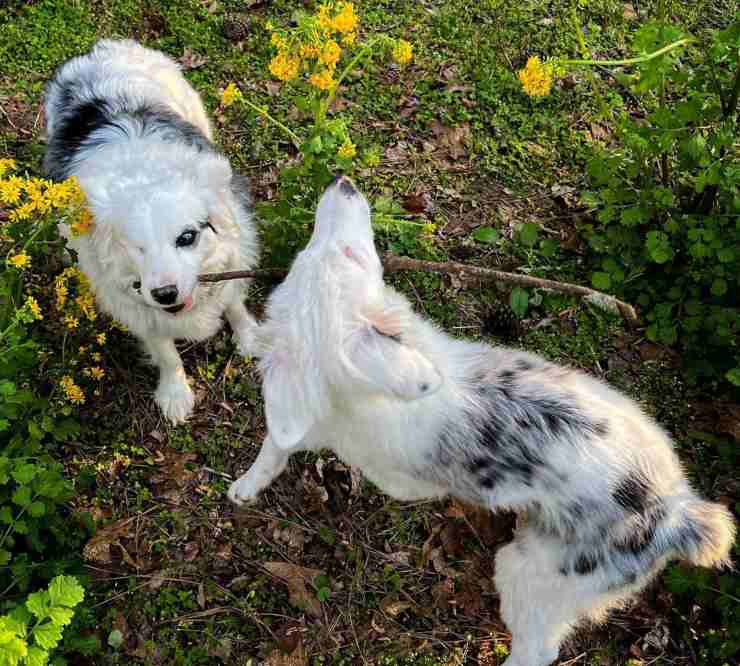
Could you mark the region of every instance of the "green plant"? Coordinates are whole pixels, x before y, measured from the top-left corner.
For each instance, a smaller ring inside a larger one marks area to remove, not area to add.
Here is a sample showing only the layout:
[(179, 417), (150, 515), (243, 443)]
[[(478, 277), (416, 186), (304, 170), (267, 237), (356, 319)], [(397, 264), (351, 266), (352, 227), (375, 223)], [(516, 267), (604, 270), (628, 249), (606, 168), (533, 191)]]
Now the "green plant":
[(74, 615), (74, 610), (84, 598), (84, 590), (75, 578), (70, 576), (57, 576), (50, 583), (47, 590), (40, 590), (29, 595), (23, 604), (19, 604), (9, 613), (0, 617), (0, 666), (42, 666), (48, 662), (51, 653), (61, 641), (64, 628), (70, 624)]
[[(286, 266), (305, 241), (313, 218), (315, 200), (336, 173), (352, 173), (358, 164), (371, 167), (377, 165), (379, 155), (377, 147), (371, 146), (360, 156), (350, 134), (350, 119), (341, 115), (329, 116), (339, 88), (358, 68), (379, 54), (389, 54), (404, 67), (412, 58), (413, 48), (409, 42), (382, 34), (373, 35), (362, 41), (357, 36), (359, 21), (352, 2), (331, 2), (320, 4), (316, 13), (297, 12), (294, 16), (296, 27), (289, 29), (277, 29), (269, 21), (264, 26), (271, 34), (271, 43), (276, 52), (269, 65), (271, 75), (283, 82), (282, 88), (299, 116), (308, 119), (307, 126), (292, 128), (278, 119), (266, 108), (252, 102), (232, 83), (222, 93), (221, 104), (225, 107), (238, 103), (267, 120), (284, 134), (298, 153), (297, 159), (280, 171), (280, 199), (260, 207), (267, 249), (273, 264)], [(385, 205), (380, 200), (375, 207), (375, 224), (386, 229), (390, 222), (412, 228), (415, 236), (428, 229), (428, 225), (398, 219), (400, 209)]]
[[(591, 279), (595, 287), (625, 295), (639, 303), (648, 322), (647, 338), (666, 344), (679, 343), (685, 350), (692, 375), (723, 375), (732, 383), (740, 386), (740, 350), (737, 343), (740, 330), (740, 221), (740, 169), (738, 165), (738, 96), (740, 92), (740, 14), (737, 21), (726, 30), (712, 32), (707, 43), (679, 58), (674, 51), (636, 65), (635, 74), (619, 76), (639, 96), (646, 113), (637, 120), (623, 113), (617, 124), (618, 146), (600, 150), (589, 163), (588, 172), (593, 188), (583, 196), (584, 202), (596, 209), (596, 222), (583, 227), (599, 264)], [(656, 20), (643, 26), (635, 35), (633, 49), (638, 53), (660, 50), (667, 43), (684, 37), (678, 28)]]

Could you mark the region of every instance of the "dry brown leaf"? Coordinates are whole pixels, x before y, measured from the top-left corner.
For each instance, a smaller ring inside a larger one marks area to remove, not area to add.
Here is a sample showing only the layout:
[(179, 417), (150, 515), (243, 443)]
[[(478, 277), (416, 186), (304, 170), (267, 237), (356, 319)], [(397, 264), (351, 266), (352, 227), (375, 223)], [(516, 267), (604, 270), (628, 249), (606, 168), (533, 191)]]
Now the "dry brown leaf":
[(628, 20), (633, 20), (638, 18), (638, 15), (632, 3), (623, 3), (623, 17)]
[(104, 564), (108, 564), (112, 562), (112, 558), (110, 550), (111, 546), (117, 544), (118, 540), (122, 538), (131, 536), (131, 532), (134, 526), (133, 518), (129, 517), (119, 520), (99, 530), (94, 537), (91, 538), (83, 548), (83, 556), (86, 560)]
[(404, 142), (400, 142), (392, 146), (388, 147), (385, 151), (385, 159), (389, 162), (399, 162), (406, 161), (407, 157), (407, 146)]
[(186, 562), (193, 562), (197, 557), (199, 553), (199, 545), (195, 542), (189, 542), (184, 545), (183, 551), (183, 560)]
[(414, 214), (431, 213), (433, 209), (433, 203), (429, 193), (421, 193), (419, 194), (411, 194), (406, 196), (403, 201), (403, 208), (410, 213)]
[(402, 601), (394, 597), (387, 597), (380, 602), (380, 607), (383, 612), (393, 618), (397, 617), (401, 613), (411, 608), (413, 608), (414, 604), (407, 601)]
[(456, 160), (465, 156), (467, 152), (466, 145), (470, 139), (471, 133), (470, 124), (464, 123), (455, 127), (447, 127), (435, 119), (429, 126), (437, 139), (439, 145), (446, 149), (452, 158)]
[(278, 649), (274, 649), (268, 656), (264, 663), (265, 666), (305, 666), (309, 663), (303, 643), (299, 642), (298, 646), (293, 652), (286, 654)]
[(432, 591), (432, 595), (435, 601), (435, 607), (442, 609), (448, 608), (451, 600), (454, 595), (454, 583), (451, 578), (447, 578), (433, 586)]
[(267, 562), (262, 564), (266, 571), (286, 584), (288, 588), (290, 603), (299, 608), (304, 608), (307, 612), (315, 617), (321, 617), (321, 604), (307, 586), (315, 578), (323, 573), (319, 570), (302, 567), (286, 562)]

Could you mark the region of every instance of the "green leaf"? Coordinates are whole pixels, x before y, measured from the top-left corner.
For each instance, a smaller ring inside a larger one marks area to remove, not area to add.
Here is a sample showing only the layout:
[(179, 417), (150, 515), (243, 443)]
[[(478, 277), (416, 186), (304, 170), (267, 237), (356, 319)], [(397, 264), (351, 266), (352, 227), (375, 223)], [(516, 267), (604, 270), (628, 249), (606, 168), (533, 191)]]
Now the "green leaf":
[(520, 287), (515, 287), (512, 291), (510, 297), (510, 306), (515, 314), (519, 317), (523, 317), (527, 311), (529, 303), (529, 295), (527, 291)]
[(49, 656), (48, 652), (36, 646), (31, 646), (28, 650), (26, 658), (25, 666), (47, 666)]
[(38, 518), (46, 514), (46, 507), (44, 503), (39, 501), (33, 501), (28, 508), (29, 513), (33, 518)]
[(11, 553), (8, 551), (2, 548), (0, 548), (0, 566), (4, 566), (8, 564), (10, 562), (11, 558)]
[(716, 278), (712, 283), (711, 287), (711, 291), (712, 295), (717, 296), (722, 296), (728, 292), (728, 286), (726, 280), (720, 278)]
[(83, 600), (84, 596), (84, 589), (79, 583), (75, 577), (61, 575), (54, 578), (49, 585), (49, 592), (51, 603), (55, 606), (65, 606), (73, 608)]
[(726, 379), (731, 383), (736, 386), (740, 386), (740, 366), (732, 369), (728, 371), (725, 375)]
[(9, 524), (13, 522), (13, 515), (10, 506), (5, 505), (0, 508), (0, 522), (5, 524)]
[(62, 628), (50, 621), (43, 624), (36, 626), (33, 631), (33, 636), (35, 641), (38, 646), (46, 650), (51, 650), (57, 646), (62, 637)]
[(499, 234), (497, 230), (490, 227), (481, 227), (471, 234), (471, 237), (476, 241), (487, 244), (495, 244), (498, 238)]
[(13, 493), (12, 502), (22, 507), (26, 507), (30, 504), (32, 500), (31, 491), (28, 486), (22, 486)]
[(609, 289), (611, 285), (611, 278), (609, 274), (604, 272), (594, 272), (592, 275), (592, 284), (594, 288), (599, 290), (604, 291)]
[(8, 664), (8, 666), (15, 666), (15, 664), (19, 664), (24, 657), (28, 654), (28, 649), (25, 641), (19, 638), (13, 637), (9, 637), (1, 644), (2, 652), (0, 655), (4, 660), (2, 663)]
[(116, 649), (120, 648), (123, 643), (123, 633), (119, 630), (114, 630), (109, 633), (108, 639), (108, 645), (113, 648)]
[(628, 226), (636, 226), (647, 221), (647, 216), (645, 210), (639, 207), (625, 208), (621, 213), (620, 218), (621, 224)]
[(25, 463), (17, 466), (11, 473), (16, 482), (20, 484), (29, 484), (35, 477), (38, 470), (38, 466), (31, 463)]
[(48, 591), (40, 590), (30, 594), (27, 599), (25, 605), (28, 610), (39, 620), (43, 620), (48, 616), (50, 608), (50, 596)]
[(68, 625), (71, 621), (74, 615), (74, 609), (59, 606), (50, 608), (49, 616), (54, 623), (61, 627)]
[(532, 247), (534, 246), (537, 240), (539, 232), (538, 226), (532, 223), (525, 223), (519, 227), (519, 239), (525, 246)]
[(540, 243), (540, 247), (542, 255), (549, 258), (555, 256), (560, 246), (559, 242), (556, 239), (543, 239)]

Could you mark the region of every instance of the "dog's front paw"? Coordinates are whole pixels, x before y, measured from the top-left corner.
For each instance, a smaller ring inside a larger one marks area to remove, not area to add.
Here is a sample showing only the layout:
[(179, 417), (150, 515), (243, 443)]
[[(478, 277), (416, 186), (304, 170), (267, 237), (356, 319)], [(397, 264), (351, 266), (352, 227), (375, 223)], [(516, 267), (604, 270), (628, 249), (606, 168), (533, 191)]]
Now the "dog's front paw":
[(251, 503), (256, 502), (259, 494), (263, 488), (257, 482), (256, 475), (247, 472), (238, 479), (232, 483), (228, 490), (227, 495), (230, 501), (239, 506)]
[(233, 339), (235, 344), (240, 355), (246, 358), (250, 358), (256, 355), (256, 326), (252, 325), (244, 325), (234, 332)]
[(173, 380), (165, 380), (161, 381), (155, 393), (155, 401), (160, 408), (166, 418), (174, 424), (182, 423), (189, 417), (193, 410), (195, 402), (195, 397), (190, 387), (185, 380), (180, 378)]

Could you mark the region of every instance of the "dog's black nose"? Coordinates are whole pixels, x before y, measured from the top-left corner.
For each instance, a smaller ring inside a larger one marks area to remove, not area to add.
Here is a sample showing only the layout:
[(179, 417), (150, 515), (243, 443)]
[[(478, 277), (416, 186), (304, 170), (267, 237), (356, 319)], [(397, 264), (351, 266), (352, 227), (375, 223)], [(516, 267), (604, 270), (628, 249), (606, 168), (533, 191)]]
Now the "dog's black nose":
[(155, 301), (163, 305), (172, 305), (176, 302), (178, 295), (178, 290), (176, 285), (167, 285), (162, 287), (156, 288), (151, 290), (151, 294)]

